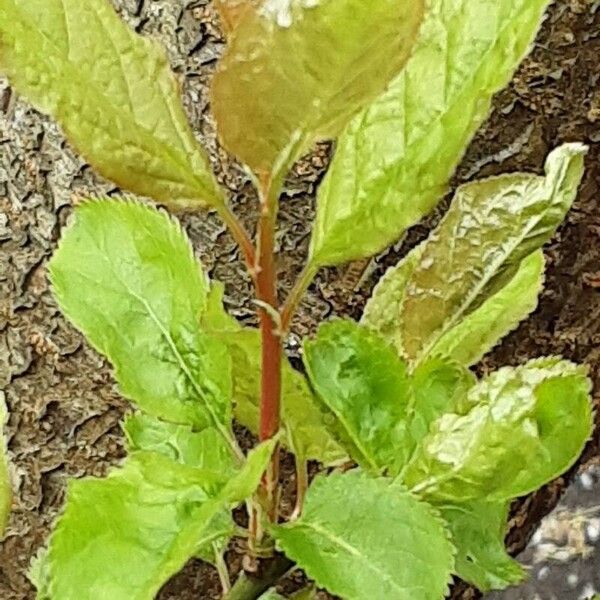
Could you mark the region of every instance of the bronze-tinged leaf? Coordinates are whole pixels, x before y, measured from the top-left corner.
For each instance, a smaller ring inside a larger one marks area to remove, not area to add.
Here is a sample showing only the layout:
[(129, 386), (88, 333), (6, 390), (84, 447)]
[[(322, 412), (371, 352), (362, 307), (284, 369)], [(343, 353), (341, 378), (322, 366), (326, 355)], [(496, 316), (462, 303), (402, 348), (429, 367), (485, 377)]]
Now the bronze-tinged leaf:
[(228, 49), (220, 62), (212, 86), (212, 104), (221, 140), (226, 148), (257, 173), (283, 172), (286, 166), (316, 139), (336, 136), (356, 112), (377, 96), (400, 71), (407, 60), (423, 16), (423, 0), (266, 0), (257, 11), (246, 12), (231, 36)]
[(154, 42), (138, 35), (121, 20), (107, 0), (0, 0), (0, 72), (6, 75), (15, 90), (26, 97), (34, 106), (57, 120), (74, 146), (98, 172), (126, 190), (167, 204), (173, 208), (193, 206), (222, 206), (223, 197), (211, 172), (206, 154), (197, 143), (181, 104), (178, 82), (169, 67), (165, 51)]
[(219, 13), (223, 30), (228, 34), (234, 31), (247, 12), (255, 10), (259, 4), (258, 0), (214, 0), (213, 4)]

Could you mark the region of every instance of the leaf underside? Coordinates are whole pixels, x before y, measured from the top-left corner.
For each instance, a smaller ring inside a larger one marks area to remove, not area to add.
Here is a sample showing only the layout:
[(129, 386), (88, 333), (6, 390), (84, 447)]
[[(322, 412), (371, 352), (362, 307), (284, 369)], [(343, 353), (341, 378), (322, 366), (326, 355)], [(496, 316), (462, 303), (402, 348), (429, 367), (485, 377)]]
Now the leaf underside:
[(193, 205), (221, 205), (222, 195), (211, 172), (205, 152), (198, 146), (181, 104), (178, 83), (169, 67), (165, 51), (155, 42), (139, 36), (124, 23), (107, 0), (0, 0), (0, 71), (7, 75), (13, 87), (43, 112), (51, 114), (62, 126), (70, 141), (100, 173), (126, 190), (161, 201), (175, 208)]
[(507, 524), (510, 502), (489, 503), (484, 501), (475, 501), (470, 503), (440, 506), (441, 515), (448, 525), (457, 551), (455, 572), (462, 579), (474, 585), (481, 591), (489, 591), (493, 589), (502, 589), (521, 582), (526, 576), (523, 567), (506, 553), (504, 540), (507, 529)]

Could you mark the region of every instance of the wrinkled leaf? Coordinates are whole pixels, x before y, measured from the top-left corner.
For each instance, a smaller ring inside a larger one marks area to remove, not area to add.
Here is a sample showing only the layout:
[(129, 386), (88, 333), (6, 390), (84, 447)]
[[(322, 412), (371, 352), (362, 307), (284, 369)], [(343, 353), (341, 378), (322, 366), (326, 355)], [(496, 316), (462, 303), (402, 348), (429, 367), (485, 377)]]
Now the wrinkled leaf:
[(274, 588), (267, 591), (267, 592), (260, 596), (261, 597), (257, 600), (285, 600), (285, 596), (280, 595)]
[(112, 471), (106, 479), (89, 478), (71, 482), (68, 492), (65, 512), (60, 518), (51, 539), (47, 563), (50, 580), (44, 583), (50, 597), (65, 600), (96, 600), (101, 597), (116, 600), (152, 600), (164, 582), (181, 568), (190, 557), (213, 540), (222, 538), (222, 529), (210, 527), (222, 510), (244, 499), (256, 489), (273, 450), (271, 441), (251, 452), (244, 467), (229, 481), (219, 474), (182, 465), (156, 453), (138, 452), (129, 457), (123, 467)]
[(403, 352), (400, 325), (400, 316), (402, 312), (402, 307), (408, 282), (421, 257), (424, 247), (424, 243), (415, 248), (402, 260), (396, 265), (388, 269), (375, 287), (372, 295), (365, 307), (361, 323), (370, 329), (378, 333), (393, 344), (401, 355)]
[(453, 557), (454, 550), (442, 521), (430, 506), (382, 478), (370, 478), (356, 471), (317, 477), (309, 489), (302, 517), (298, 520), (272, 529), (278, 545), (321, 587), (347, 600), (439, 600), (446, 592), (454, 562)]
[(403, 474), (404, 484), (427, 499), (436, 502), (463, 502), (475, 499), (502, 501), (526, 494), (537, 489), (565, 471), (576, 461), (592, 431), (592, 414), (590, 398), (591, 385), (584, 368), (556, 358), (547, 358), (530, 362), (522, 367), (501, 369), (481, 381), (469, 390), (463, 411), (444, 415), (435, 422)]
[(459, 188), (450, 209), (441, 223), (429, 237), (416, 267), (407, 283), (400, 324), (403, 350), (412, 360), (427, 355), (443, 336), (506, 284), (519, 267), (521, 261), (548, 241), (566, 214), (575, 198), (583, 173), (586, 146), (578, 144), (566, 144), (553, 151), (546, 161), (546, 177), (522, 174), (510, 174), (464, 185)]
[[(236, 470), (236, 463), (229, 446), (215, 428), (208, 428), (198, 432), (192, 430), (191, 426), (169, 423), (143, 413), (139, 412), (126, 417), (123, 428), (126, 436), (129, 453), (143, 451), (156, 452), (182, 464), (219, 473), (226, 478), (234, 477)], [(236, 531), (236, 526), (229, 509), (225, 508), (214, 516), (206, 529), (211, 533), (195, 551), (195, 556), (214, 565), (218, 554), (223, 552)]]
[(86, 336), (95, 348), (111, 360), (122, 392), (148, 413), (172, 422), (194, 425), (197, 430), (213, 425), (230, 444), (234, 443), (230, 432), (231, 404), (230, 358), (226, 348), (199, 330), (198, 320), (207, 303), (207, 284), (186, 237), (178, 224), (162, 212), (139, 203), (101, 200), (85, 203), (77, 208), (74, 223), (65, 233), (50, 265), (50, 274), (55, 294), (63, 312)]
[(331, 265), (372, 255), (383, 249), (399, 238), (402, 232), (431, 210), (445, 193), (447, 183), (459, 162), (468, 143), (489, 112), (493, 95), (505, 86), (532, 43), (549, 0), (430, 0), (427, 14), (412, 56), (403, 72), (393, 81), (388, 90), (351, 122), (338, 141), (333, 162), (318, 194), (317, 213), (311, 245), (311, 261), (316, 265)]
[(423, 15), (423, 0), (284, 0), (265, 0), (258, 11), (246, 11), (230, 37), (228, 49), (219, 63), (212, 87), (212, 105), (221, 139), (226, 148), (258, 173), (279, 172), (311, 144), (314, 139), (335, 136), (355, 113), (380, 93), (406, 62)]
[(411, 450), (411, 444), (408, 432), (408, 414), (411, 401), (411, 389), (406, 367), (392, 347), (387, 345), (380, 337), (354, 322), (340, 320), (324, 324), (319, 329), (315, 339), (306, 341), (304, 345), (304, 360), (308, 375), (318, 397), (330, 413), (328, 423), (349, 453), (363, 468), (378, 474), (388, 471), (396, 475), (407, 459)]
[(446, 413), (458, 411), (463, 407), (465, 398), (469, 389), (475, 384), (476, 378), (470, 371), (454, 362), (446, 362), (439, 359), (433, 359), (418, 366), (412, 374), (411, 381), (414, 408), (410, 424), (411, 437), (416, 442), (420, 441), (429, 431), (432, 424)]
[(166, 422), (146, 414), (138, 412), (126, 417), (123, 428), (127, 439), (127, 445), (129, 452), (142, 451), (152, 451), (163, 455), (179, 463), (193, 467), (219, 472), (228, 477), (233, 476), (236, 467), (236, 463), (229, 446), (215, 428), (209, 428), (199, 431), (194, 431), (191, 426)]
[(496, 293), (490, 296), (476, 309), (450, 330), (436, 343), (431, 352), (432, 355), (451, 357), (456, 361), (467, 366), (475, 364), (508, 333), (517, 327), (518, 323), (529, 315), (537, 306), (539, 294), (543, 286), (544, 276), (544, 253), (540, 250), (533, 253), (521, 262), (513, 277)]
[(440, 506), (441, 514), (447, 523), (457, 550), (455, 573), (464, 580), (474, 585), (482, 591), (505, 588), (520, 582), (526, 577), (523, 567), (506, 553), (504, 539), (506, 534), (509, 502), (490, 503), (484, 502), (472, 502), (465, 504)]
[[(227, 347), (231, 353), (233, 366), (233, 383), (234, 415), (240, 423), (254, 432), (258, 432), (260, 394), (261, 342), (258, 329), (244, 328), (225, 312), (222, 302), (223, 287), (213, 282), (209, 293), (208, 308), (202, 322), (202, 327)], [(333, 465), (346, 460), (346, 454), (328, 431), (322, 414), (304, 376), (298, 372), (285, 359), (282, 369), (282, 423), (286, 435), (282, 442), (296, 455), (298, 460), (317, 460), (327, 465)]]
[(7, 75), (12, 85), (38, 108), (57, 119), (74, 145), (100, 173), (123, 188), (177, 207), (198, 204), (220, 205), (223, 201), (205, 155), (196, 142), (180, 102), (179, 84), (170, 70), (164, 50), (154, 42), (136, 35), (116, 14), (108, 0), (0, 0), (0, 70)]
[(6, 455), (6, 446), (3, 433), (4, 424), (7, 419), (7, 413), (4, 401), (4, 396), (0, 391), (0, 539), (1, 539), (8, 520), (12, 498), (12, 494), (8, 470)]

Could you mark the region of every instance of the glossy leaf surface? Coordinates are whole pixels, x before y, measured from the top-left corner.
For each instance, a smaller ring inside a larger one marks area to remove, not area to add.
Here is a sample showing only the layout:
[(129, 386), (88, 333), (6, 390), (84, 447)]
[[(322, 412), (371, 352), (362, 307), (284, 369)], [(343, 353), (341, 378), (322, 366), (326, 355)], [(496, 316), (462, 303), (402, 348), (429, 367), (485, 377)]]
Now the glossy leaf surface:
[(303, 514), (299, 520), (272, 529), (278, 545), (321, 587), (347, 600), (390, 600), (439, 600), (446, 592), (454, 562), (453, 557), (454, 550), (442, 521), (430, 506), (383, 478), (370, 478), (356, 471), (317, 477), (309, 489)]
[(549, 0), (431, 0), (414, 52), (405, 69), (392, 83), (387, 91), (353, 120), (340, 137), (333, 162), (318, 195), (318, 208), (311, 246), (311, 261), (317, 265), (332, 265), (372, 255), (385, 248), (433, 208), (446, 191), (447, 183), (459, 162), (469, 141), (488, 114), (493, 95), (505, 86), (532, 43)]
[[(505, 285), (482, 301), (481, 305), (461, 320), (458, 324), (443, 335), (430, 351), (430, 355), (452, 360), (468, 366), (477, 362), (536, 308), (539, 294), (543, 285), (544, 275), (544, 253), (540, 250), (533, 253), (522, 261), (512, 277), (508, 277)], [(361, 322), (393, 343), (400, 354), (404, 354), (401, 326), (401, 318), (407, 285), (418, 263), (426, 245), (425, 243), (415, 249), (397, 265), (389, 269), (379, 282), (366, 306)]]
[(412, 439), (418, 442), (428, 433), (433, 423), (445, 414), (461, 410), (464, 406), (468, 391), (476, 382), (475, 376), (467, 369), (455, 362), (445, 361), (437, 358), (428, 361), (418, 366), (411, 375), (411, 382), (413, 398), (413, 408), (411, 412), (410, 431)]
[(583, 173), (583, 163), (587, 148), (579, 144), (566, 144), (553, 151), (546, 161), (546, 177), (521, 174), (505, 175), (465, 185), (459, 188), (450, 209), (442, 222), (431, 235), (407, 284), (401, 319), (402, 346), (409, 358), (416, 359), (429, 353), (441, 337), (505, 285), (519, 267), (521, 261), (548, 241), (565, 216), (575, 198)]
[(338, 320), (320, 326), (315, 340), (307, 340), (304, 345), (304, 360), (309, 378), (319, 398), (330, 414), (328, 421), (332, 430), (339, 438), (351, 455), (364, 469), (378, 474), (387, 471), (396, 474), (409, 456), (411, 445), (408, 430), (409, 409), (411, 402), (411, 385), (406, 366), (393, 349), (379, 337), (354, 322)]
[(221, 19), (221, 24), (225, 32), (229, 34), (235, 30), (238, 25), (243, 19), (246, 12), (250, 10), (256, 10), (260, 0), (214, 0), (213, 3), (219, 14)]
[(462, 412), (449, 413), (437, 420), (421, 443), (403, 475), (403, 483), (423, 497), (435, 502), (463, 502), (472, 500), (503, 501), (534, 491), (567, 470), (577, 459), (592, 432), (592, 414), (590, 398), (591, 385), (584, 368), (556, 358), (547, 358), (530, 362), (522, 367), (501, 369), (481, 381), (469, 390)]
[(119, 18), (107, 0), (0, 0), (0, 71), (7, 75), (12, 85), (39, 109), (50, 114), (60, 123), (71, 142), (100, 173), (126, 190), (155, 199), (175, 207), (204, 204), (219, 205), (224, 201), (211, 173), (206, 155), (198, 146), (181, 105), (178, 82), (170, 70), (164, 50), (153, 41), (138, 36)]
[(215, 518), (223, 509), (241, 501), (256, 489), (273, 449), (272, 442), (249, 453), (247, 464), (231, 479), (209, 470), (190, 468), (153, 452), (138, 452), (129, 457), (123, 467), (115, 470), (105, 479), (87, 479), (71, 482), (65, 511), (59, 520), (51, 540), (47, 559), (49, 578), (45, 585), (50, 597), (65, 600), (95, 600), (106, 597), (112, 600), (152, 600), (164, 582), (181, 568), (190, 557), (212, 540), (222, 538), (221, 528), (212, 529)]
[(374, 0), (367, 3), (361, 0), (265, 0), (257, 11), (245, 11), (229, 39), (229, 46), (220, 62), (212, 86), (212, 105), (221, 138), (226, 148), (257, 173), (280, 172), (316, 139), (335, 136), (355, 113), (380, 93), (406, 62), (423, 15), (423, 0)]
[(77, 208), (74, 223), (65, 233), (50, 264), (50, 274), (55, 295), (64, 313), (85, 335), (95, 348), (111, 360), (121, 392), (148, 413), (171, 422), (194, 425), (197, 430), (212, 425), (230, 442), (231, 396), (230, 357), (224, 345), (199, 331), (198, 320), (207, 303), (207, 283), (193, 254), (189, 242), (178, 224), (165, 213), (139, 203), (102, 200), (85, 203)]
[(464, 504), (440, 506), (441, 514), (451, 532), (453, 542), (457, 550), (455, 573), (464, 580), (474, 585), (482, 591), (505, 588), (520, 582), (525, 578), (525, 572), (522, 566), (507, 554), (504, 541), (507, 529), (509, 502), (488, 503), (484, 502), (472, 502)]
[[(256, 434), (258, 430), (260, 393), (261, 343), (259, 331), (251, 328), (244, 328), (225, 312), (222, 302), (222, 286), (213, 281), (209, 298), (209, 306), (202, 322), (202, 327), (227, 347), (232, 357), (233, 368), (233, 385), (234, 413), (237, 420)], [(345, 453), (329, 432), (324, 422), (323, 415), (304, 376), (293, 368), (288, 360), (284, 360), (282, 370), (282, 425), (285, 431), (284, 443), (296, 456), (299, 460), (317, 460), (328, 465), (336, 464), (346, 459)]]
[(395, 346), (400, 354), (404, 355), (401, 335), (400, 322), (407, 285), (420, 259), (425, 242), (410, 251), (407, 256), (396, 265), (388, 269), (375, 287), (372, 295), (365, 307), (361, 323), (373, 331), (377, 332)]
[(458, 325), (447, 332), (435, 345), (431, 351), (432, 355), (450, 357), (464, 365), (474, 365), (507, 334), (518, 326), (519, 322), (527, 317), (537, 307), (539, 294), (543, 288), (545, 262), (543, 252), (538, 250), (523, 260), (512, 277), (495, 293), (489, 296), (481, 305), (462, 320)]

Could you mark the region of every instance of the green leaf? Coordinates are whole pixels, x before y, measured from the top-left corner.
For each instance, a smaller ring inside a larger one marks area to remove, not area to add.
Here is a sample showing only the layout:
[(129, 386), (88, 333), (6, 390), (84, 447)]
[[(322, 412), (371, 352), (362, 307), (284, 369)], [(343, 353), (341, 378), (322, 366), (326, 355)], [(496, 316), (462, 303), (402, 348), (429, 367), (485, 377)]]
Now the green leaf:
[(298, 520), (272, 529), (279, 547), (320, 586), (347, 600), (439, 600), (446, 592), (454, 562), (453, 557), (454, 550), (442, 521), (430, 506), (383, 478), (369, 478), (355, 470), (344, 474), (334, 474), (328, 477), (319, 476), (309, 488), (302, 517)]
[(584, 368), (556, 358), (547, 358), (530, 362), (522, 367), (501, 369), (480, 382), (469, 390), (463, 411), (446, 414), (435, 422), (403, 474), (403, 483), (426, 499), (435, 502), (463, 502), (475, 499), (502, 501), (526, 494), (537, 489), (565, 471), (576, 461), (592, 432), (591, 385)]
[[(544, 254), (539, 250), (527, 257), (519, 264), (513, 276), (507, 279), (506, 284), (497, 291), (481, 301), (481, 305), (466, 316), (458, 324), (443, 335), (430, 351), (430, 355), (442, 357), (468, 366), (476, 363), (508, 333), (512, 330), (536, 308), (539, 294), (543, 286), (544, 274)], [(393, 342), (399, 353), (404, 354), (400, 322), (407, 285), (427, 245), (426, 241), (408, 254), (406, 258), (386, 272), (377, 285), (365, 308), (361, 323)]]
[(4, 400), (4, 394), (0, 392), (0, 539), (8, 521), (12, 499), (12, 495), (6, 455), (6, 446), (3, 433), (4, 425), (7, 419), (7, 412)]
[[(222, 474), (224, 478), (234, 477), (236, 471), (235, 464), (230, 450), (218, 432), (213, 427), (195, 433), (189, 426), (166, 423), (143, 413), (127, 416), (124, 426), (129, 452), (149, 451), (161, 454), (181, 464)], [(215, 564), (216, 551), (223, 551), (236, 531), (236, 527), (229, 509), (223, 509), (214, 516), (208, 527), (210, 537), (195, 551), (195, 555), (209, 563)]]
[(417, 265), (423, 252), (425, 243), (416, 247), (402, 260), (396, 265), (388, 269), (375, 287), (372, 295), (365, 307), (361, 320), (361, 324), (378, 333), (384, 338), (390, 341), (397, 349), (399, 353), (403, 354), (401, 334), (399, 324), (406, 288), (411, 276)]
[(285, 600), (285, 597), (281, 595), (277, 592), (275, 588), (273, 588), (262, 594), (258, 600)]
[(279, 435), (269, 440), (262, 442), (248, 453), (244, 466), (235, 477), (229, 479), (220, 496), (231, 503), (236, 504), (249, 497), (255, 492), (259, 484), (277, 444), (279, 443)]
[(489, 591), (493, 589), (502, 589), (521, 582), (525, 577), (524, 568), (507, 554), (504, 541), (507, 528), (507, 520), (510, 502), (491, 503), (478, 501), (465, 504), (440, 506), (442, 516), (447, 523), (457, 550), (455, 573), (464, 580), (474, 585), (482, 591)]
[(566, 144), (553, 151), (546, 160), (546, 178), (524, 174), (505, 175), (465, 185), (459, 188), (450, 209), (442, 222), (431, 235), (407, 284), (400, 323), (403, 349), (410, 359), (416, 359), (427, 355), (443, 336), (506, 284), (525, 258), (549, 240), (571, 206), (583, 174), (586, 147), (579, 144)]
[(72, 482), (69, 487), (65, 512), (60, 518), (51, 539), (48, 557), (49, 580), (44, 584), (50, 597), (65, 600), (96, 600), (101, 597), (113, 600), (151, 600), (169, 577), (181, 569), (187, 560), (207, 544), (222, 537), (222, 529), (212, 527), (221, 511), (244, 499), (256, 489), (273, 450), (273, 441), (250, 452), (246, 465), (229, 481), (220, 474), (179, 464), (159, 454), (148, 452), (137, 452), (128, 458), (123, 467), (115, 470), (105, 479), (90, 478)]
[(442, 337), (432, 349), (431, 354), (451, 358), (467, 366), (475, 364), (507, 334), (511, 331), (537, 307), (538, 296), (543, 286), (544, 276), (544, 256), (542, 251), (538, 250), (523, 260), (519, 265), (515, 273), (500, 290), (484, 300), (482, 304)]
[[(233, 371), (233, 383), (234, 415), (240, 423), (255, 433), (258, 431), (260, 394), (261, 350), (260, 334), (257, 329), (244, 328), (225, 312), (222, 303), (223, 287), (213, 282), (209, 295), (208, 308), (202, 322), (202, 327), (227, 347), (232, 357)], [(291, 366), (288, 360), (284, 360), (282, 368), (282, 422), (286, 435), (283, 442), (296, 456), (298, 460), (317, 460), (327, 465), (335, 465), (347, 459), (347, 455), (329, 432), (324, 422), (324, 417), (309, 387), (305, 377)]]
[[(128, 459), (123, 467), (114, 471), (105, 479), (87, 479), (70, 482), (65, 512), (60, 518), (51, 539), (48, 557), (49, 571), (48, 593), (50, 597), (65, 600), (95, 600), (99, 597), (134, 600), (151, 599), (169, 576), (177, 571), (196, 550), (195, 543), (184, 555), (176, 551), (176, 539), (197, 522), (199, 513), (209, 502), (219, 483), (215, 476), (208, 486), (205, 472), (181, 465), (154, 453), (136, 453)], [(203, 526), (207, 526), (211, 518), (206, 518)], [(201, 534), (197, 541), (201, 544)]]
[(464, 404), (464, 400), (469, 390), (476, 382), (475, 376), (467, 369), (454, 362), (443, 361), (437, 358), (428, 361), (420, 365), (413, 371), (411, 379), (414, 408), (410, 424), (411, 437), (418, 443), (429, 431), (432, 424), (446, 413), (460, 411)]
[(221, 139), (226, 148), (257, 173), (280, 172), (316, 139), (336, 136), (354, 114), (378, 95), (406, 63), (423, 15), (423, 0), (378, 0), (366, 3), (362, 0), (266, 0), (258, 11), (246, 11), (230, 37), (228, 49), (219, 63), (212, 87), (212, 105)]
[(230, 445), (235, 444), (230, 430), (231, 412), (231, 364), (228, 351), (221, 343), (200, 331), (198, 321), (207, 304), (207, 284), (186, 237), (178, 224), (165, 213), (139, 203), (102, 200), (85, 203), (77, 208), (74, 223), (65, 234), (50, 264), (50, 274), (55, 294), (63, 312), (86, 336), (95, 348), (110, 359), (115, 369), (115, 375), (123, 394), (150, 414), (175, 423), (190, 424), (196, 429), (215, 426)]
[(174, 207), (204, 204), (221, 205), (223, 200), (204, 153), (197, 144), (180, 102), (179, 84), (170, 70), (164, 50), (154, 42), (136, 35), (115, 13), (107, 0), (27, 0), (0, 0), (0, 70), (7, 75), (12, 85), (39, 109), (57, 119), (74, 145), (100, 173), (120, 186), (137, 194), (151, 197)]
[(336, 264), (372, 255), (383, 249), (399, 238), (402, 232), (431, 210), (446, 191), (447, 183), (459, 162), (468, 143), (489, 112), (493, 95), (505, 86), (532, 43), (549, 0), (503, 0), (468, 2), (464, 0), (432, 0), (412, 56), (403, 72), (393, 81), (388, 90), (351, 122), (339, 139), (334, 160), (318, 193), (317, 212), (311, 245), (311, 262), (317, 266)]
[(231, 453), (231, 449), (217, 430), (211, 427), (200, 431), (194, 431), (190, 425), (182, 425), (166, 422), (140, 412), (126, 416), (124, 427), (129, 452), (148, 451), (159, 453), (181, 464), (222, 473), (226, 477), (233, 476), (236, 469), (236, 463)]
[(351, 456), (365, 469), (378, 474), (388, 471), (393, 474), (397, 474), (410, 455), (411, 444), (408, 432), (408, 419), (411, 400), (411, 387), (405, 364), (391, 347), (375, 334), (353, 322), (340, 320), (324, 324), (319, 329), (314, 341), (307, 340), (304, 345), (304, 360), (309, 378), (319, 398), (331, 414), (328, 422)]

